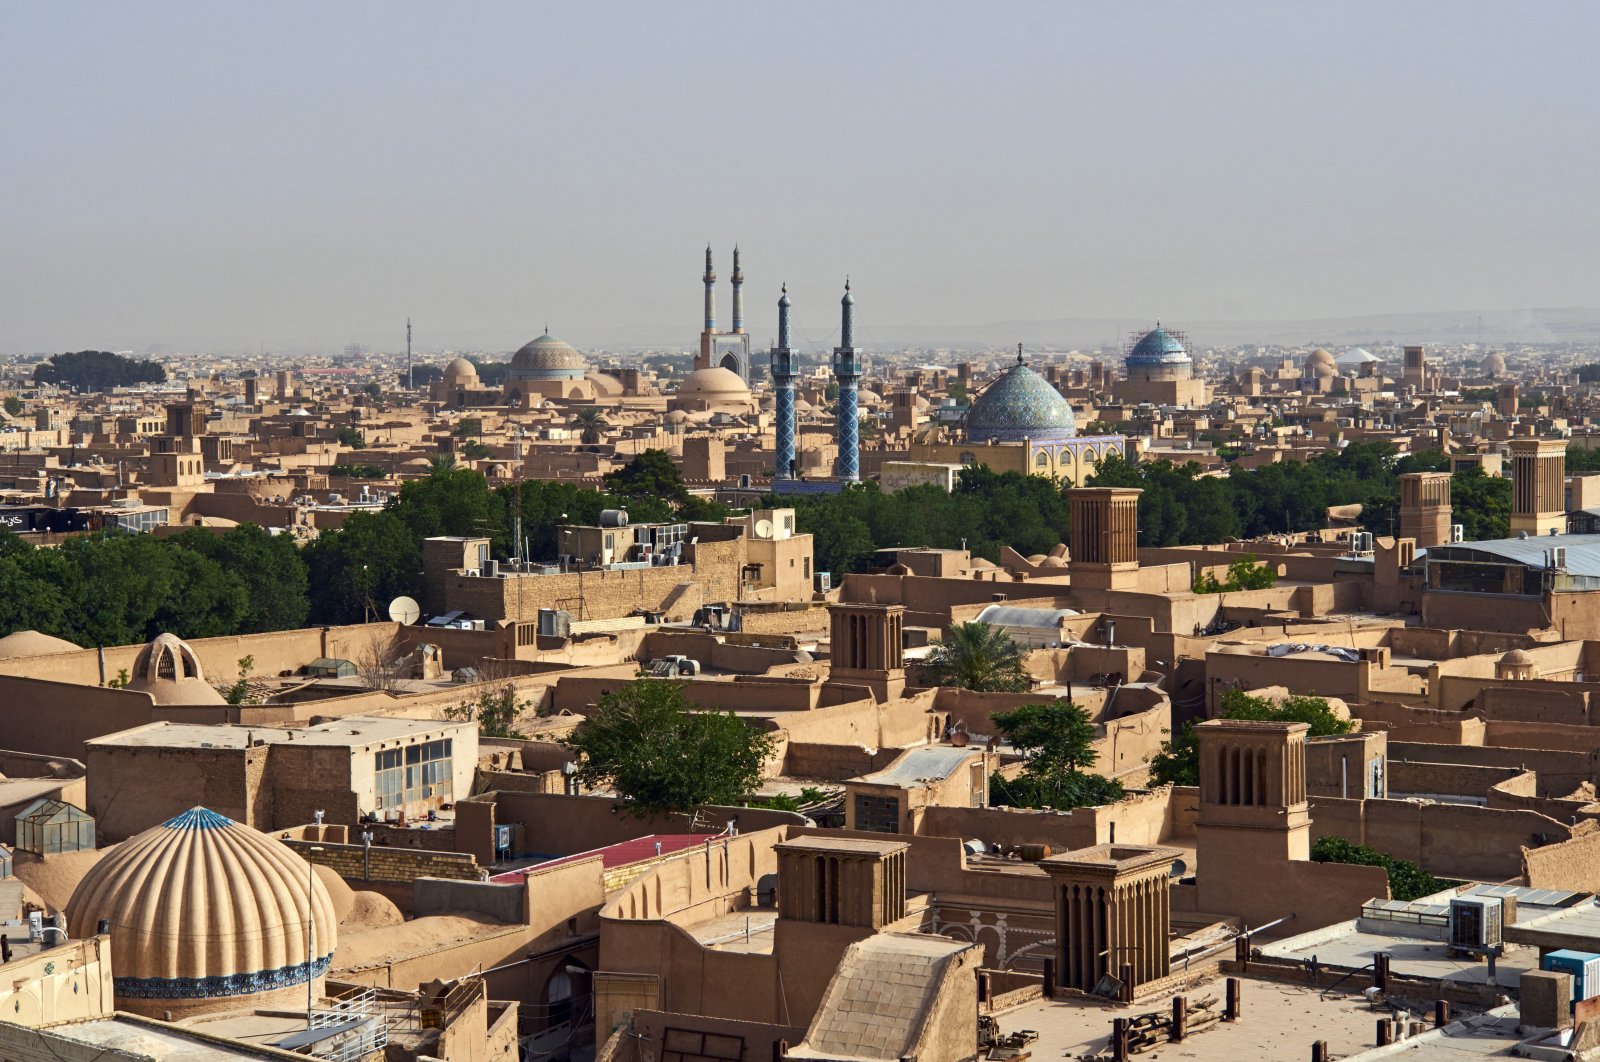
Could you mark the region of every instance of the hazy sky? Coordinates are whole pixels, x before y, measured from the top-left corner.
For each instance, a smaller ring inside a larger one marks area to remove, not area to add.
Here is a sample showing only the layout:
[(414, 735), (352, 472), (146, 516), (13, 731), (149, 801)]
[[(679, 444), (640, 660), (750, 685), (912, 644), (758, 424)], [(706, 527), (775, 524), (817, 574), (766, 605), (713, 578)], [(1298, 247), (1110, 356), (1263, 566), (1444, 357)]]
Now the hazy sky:
[(416, 319), (418, 347), (509, 345), (549, 328), (581, 346), (632, 339), (689, 345), (699, 330), (701, 254), (711, 240), (724, 279), (735, 240), (745, 247), (750, 329), (768, 343), (779, 282), (789, 281), (803, 335), (820, 341), (835, 327), (842, 276), (852, 275), (865, 328), (1058, 318), (1286, 318), (1434, 310), (1600, 305), (1600, 91), (1593, 60), (1600, 4), (1483, 2), (1183, 3), (382, 3), (0, 3), (0, 352), (163, 346), (222, 349), (403, 344), (403, 319)]

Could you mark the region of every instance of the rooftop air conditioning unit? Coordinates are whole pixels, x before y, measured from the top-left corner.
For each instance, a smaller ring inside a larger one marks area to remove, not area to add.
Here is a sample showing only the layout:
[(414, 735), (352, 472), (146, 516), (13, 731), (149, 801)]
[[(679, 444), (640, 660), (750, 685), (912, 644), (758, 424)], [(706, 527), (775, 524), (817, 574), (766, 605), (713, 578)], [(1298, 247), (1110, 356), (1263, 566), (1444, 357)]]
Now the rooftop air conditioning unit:
[(815, 592), (828, 593), (832, 588), (830, 572), (817, 572), (813, 575)]
[(1474, 951), (1483, 951), (1500, 947), (1503, 942), (1503, 904), (1499, 897), (1468, 896), (1452, 898), (1449, 907), (1449, 939), (1451, 948)]
[(1460, 543), (1465, 541), (1464, 536), (1464, 525), (1460, 524), (1453, 524), (1450, 529), (1450, 537), (1449, 541), (1452, 543)]
[(1563, 546), (1561, 547), (1554, 547), (1549, 551), (1550, 557), (1551, 567), (1556, 570), (1565, 570), (1567, 559), (1567, 548)]
[(484, 577), (491, 578), (499, 577), (499, 562), (495, 559), (484, 560), (482, 569)]

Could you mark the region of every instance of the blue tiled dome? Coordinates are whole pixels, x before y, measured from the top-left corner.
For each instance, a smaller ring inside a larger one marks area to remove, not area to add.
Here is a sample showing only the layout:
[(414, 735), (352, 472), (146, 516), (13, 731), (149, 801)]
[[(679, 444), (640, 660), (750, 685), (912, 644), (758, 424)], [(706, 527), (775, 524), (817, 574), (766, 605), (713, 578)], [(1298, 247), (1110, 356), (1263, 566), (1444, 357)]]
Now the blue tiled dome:
[(968, 439), (974, 442), (1012, 442), (1027, 439), (1038, 441), (1072, 438), (1076, 433), (1075, 415), (1069, 402), (1041, 375), (1019, 362), (974, 398), (965, 420)]
[(1174, 364), (1189, 362), (1190, 358), (1182, 344), (1173, 336), (1158, 326), (1145, 334), (1139, 339), (1126, 359), (1126, 364), (1130, 366), (1142, 366)]

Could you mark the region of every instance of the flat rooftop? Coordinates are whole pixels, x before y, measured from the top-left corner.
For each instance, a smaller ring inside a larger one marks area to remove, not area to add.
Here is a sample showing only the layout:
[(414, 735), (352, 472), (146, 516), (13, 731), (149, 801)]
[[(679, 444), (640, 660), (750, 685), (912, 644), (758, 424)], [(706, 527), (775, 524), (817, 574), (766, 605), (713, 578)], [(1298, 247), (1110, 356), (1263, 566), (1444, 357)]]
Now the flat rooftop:
[(188, 748), (244, 749), (253, 740), (270, 744), (288, 743), (324, 746), (359, 747), (391, 741), (399, 741), (472, 727), (472, 723), (444, 720), (422, 720), (382, 717), (350, 716), (306, 728), (290, 728), (228, 724), (204, 724), (156, 722), (86, 741), (91, 747)]
[[(1376, 1012), (1361, 995), (1332, 994), (1322, 1000), (1317, 990), (1294, 984), (1248, 979), (1242, 984), (1241, 1021), (1219, 1022), (1187, 1036), (1182, 1043), (1161, 1045), (1139, 1058), (1228, 1061), (1309, 1059), (1312, 1042), (1326, 1039), (1335, 1058), (1345, 1058), (1375, 1045), (1375, 1020), (1390, 1013), (1386, 1005)], [(1040, 1000), (996, 1015), (1003, 1034), (1027, 1028), (1039, 1032), (1039, 1038), (1030, 1048), (1035, 1058), (1045, 1060), (1110, 1057), (1110, 1036), (1114, 1017), (1131, 1018), (1156, 1011), (1170, 1016), (1172, 994), (1187, 995), (1192, 1019), (1198, 1001), (1215, 996), (1218, 1014), (1225, 998), (1224, 977), (1207, 977), (1153, 1000), (1130, 1005)]]
[[(235, 1059), (282, 1059), (286, 1055), (279, 1050), (258, 1048), (243, 1042), (233, 1045), (208, 1039), (175, 1027), (119, 1014), (110, 1018), (59, 1025), (38, 1031), (47, 1037), (84, 1045), (103, 1051), (118, 1050), (135, 1056), (158, 1058), (165, 1062), (212, 1062)], [(46, 1049), (52, 1051), (49, 1040), (45, 1040)], [(305, 1022), (302, 1018), (298, 1023), (303, 1029)]]

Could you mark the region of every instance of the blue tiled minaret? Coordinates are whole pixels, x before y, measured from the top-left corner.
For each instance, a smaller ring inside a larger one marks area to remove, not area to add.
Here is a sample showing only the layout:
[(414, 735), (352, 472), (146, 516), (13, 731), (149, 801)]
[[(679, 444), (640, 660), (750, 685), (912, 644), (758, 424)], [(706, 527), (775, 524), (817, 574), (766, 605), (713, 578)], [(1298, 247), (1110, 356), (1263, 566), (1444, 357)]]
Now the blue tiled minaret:
[(785, 284), (778, 305), (778, 332), (777, 345), (770, 350), (770, 366), (775, 389), (776, 449), (774, 479), (790, 479), (795, 477), (796, 439), (797, 434), (794, 386), (797, 374), (797, 350), (791, 346), (790, 302)]
[(714, 286), (716, 279), (716, 275), (713, 268), (712, 249), (708, 243), (706, 253), (705, 272), (703, 278), (705, 287), (704, 304), (705, 331), (710, 334), (716, 331), (716, 322)]
[(739, 249), (736, 244), (733, 254), (732, 291), (732, 332), (736, 334), (744, 334), (744, 305), (742, 287), (744, 280), (742, 269)]
[(847, 483), (859, 481), (859, 434), (858, 387), (861, 374), (861, 351), (854, 346), (853, 321), (853, 299), (847, 279), (841, 304), (842, 308), (840, 345), (833, 350), (832, 369), (839, 387), (837, 422), (838, 455), (836, 473), (838, 479)]

